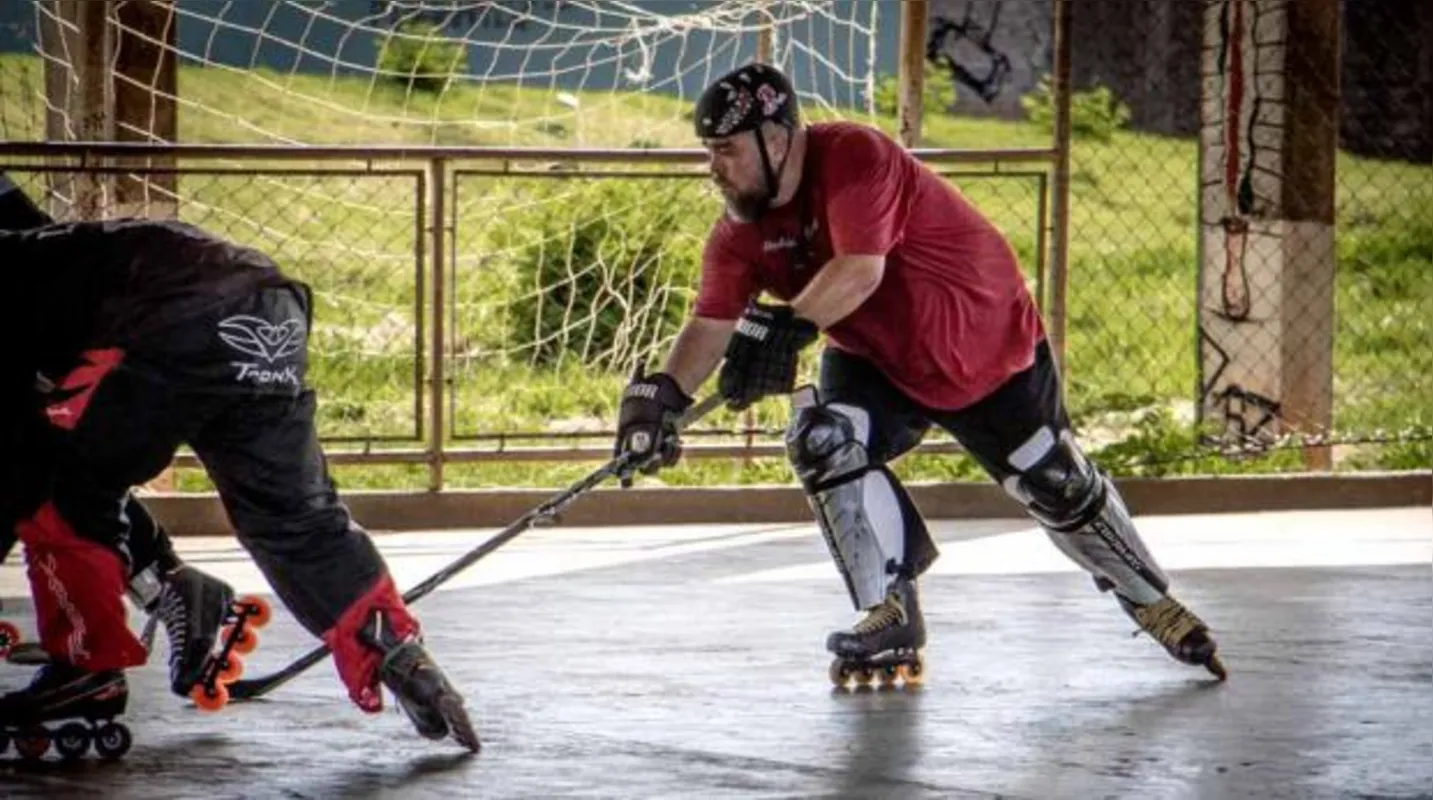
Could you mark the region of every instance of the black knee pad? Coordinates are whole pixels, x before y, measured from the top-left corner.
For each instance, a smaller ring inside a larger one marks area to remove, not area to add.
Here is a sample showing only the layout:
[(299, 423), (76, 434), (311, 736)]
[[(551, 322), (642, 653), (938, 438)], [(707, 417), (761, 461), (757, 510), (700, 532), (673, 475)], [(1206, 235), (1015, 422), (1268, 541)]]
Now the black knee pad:
[(788, 429), (785, 440), (788, 458), (808, 493), (812, 494), (858, 479), (871, 469), (866, 446), (858, 430), (856, 421), (838, 409), (819, 404), (800, 408), (795, 413)]
[(1032, 514), (1049, 527), (1060, 530), (1081, 528), (1100, 513), (1105, 497), (1105, 485), (1102, 475), (1073, 442), (1069, 431), (1064, 431), (1054, 441), (1053, 445), (1031, 466), (1010, 479), (1015, 485), (1013, 494), (1027, 506)]

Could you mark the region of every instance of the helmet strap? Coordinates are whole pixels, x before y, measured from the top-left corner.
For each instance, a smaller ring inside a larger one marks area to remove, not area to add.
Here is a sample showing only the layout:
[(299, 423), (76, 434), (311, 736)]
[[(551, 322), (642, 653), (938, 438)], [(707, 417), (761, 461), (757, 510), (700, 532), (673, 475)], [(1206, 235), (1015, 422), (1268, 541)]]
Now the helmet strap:
[(767, 186), (767, 201), (774, 201), (780, 193), (780, 187), (779, 180), (790, 154), (793, 142), (794, 132), (790, 126), (784, 125), (788, 133), (788, 140), (779, 164), (773, 170), (770, 157), (764, 139), (761, 126), (756, 127), (753, 131), (761, 159)]

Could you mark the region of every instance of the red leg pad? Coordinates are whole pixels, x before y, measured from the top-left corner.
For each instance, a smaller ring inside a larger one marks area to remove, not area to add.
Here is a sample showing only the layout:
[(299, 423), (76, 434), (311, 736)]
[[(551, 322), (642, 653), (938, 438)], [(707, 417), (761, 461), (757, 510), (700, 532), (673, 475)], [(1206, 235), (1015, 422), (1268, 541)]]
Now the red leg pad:
[(333, 653), (336, 668), (353, 702), (366, 712), (375, 713), (383, 709), (379, 672), (384, 655), (360, 640), (359, 631), (370, 619), (374, 611), (382, 611), (392, 631), (403, 638), (420, 633), (419, 623), (410, 613), (394, 585), (391, 576), (385, 573), (368, 591), (345, 610), (333, 627), (321, 636)]
[(50, 502), (45, 504), (32, 517), (17, 524), (18, 537), (26, 544), (27, 570), (37, 614), (37, 624), (42, 646), (54, 658), (91, 671), (128, 668), (146, 663), (147, 651), (127, 626), (126, 611), (122, 598), (125, 587), (125, 566), (117, 554), (105, 546), (78, 536)]

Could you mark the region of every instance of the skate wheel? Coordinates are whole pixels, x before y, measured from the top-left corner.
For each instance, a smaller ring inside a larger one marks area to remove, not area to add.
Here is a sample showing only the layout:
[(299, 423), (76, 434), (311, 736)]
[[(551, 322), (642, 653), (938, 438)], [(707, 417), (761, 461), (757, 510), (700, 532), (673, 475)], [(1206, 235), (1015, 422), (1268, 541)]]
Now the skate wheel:
[(917, 685), (923, 682), (924, 676), (923, 662), (918, 658), (910, 663), (902, 665), (901, 670), (902, 678), (905, 683), (911, 685)]
[(32, 727), (23, 731), (14, 738), (14, 744), (18, 753), (26, 760), (39, 760), (49, 751), (51, 741), (49, 734), (44, 728)]
[(132, 736), (127, 726), (120, 723), (106, 723), (95, 732), (94, 743), (96, 751), (103, 759), (117, 759), (126, 754), (132, 746)]
[(230, 641), (231, 653), (246, 654), (253, 652), (258, 646), (259, 638), (256, 632), (246, 627), (231, 626), (225, 627), (222, 633), (223, 641)]
[(236, 604), (240, 609), (240, 613), (246, 614), (249, 620), (249, 625), (255, 628), (264, 626), (271, 620), (272, 610), (268, 602), (258, 596), (247, 595), (236, 600)]
[(7, 622), (0, 622), (0, 657), (6, 657), (14, 646), (22, 641), (21, 631), (14, 624)]
[(844, 687), (852, 675), (852, 670), (846, 662), (838, 658), (832, 661), (828, 671), (828, 675), (832, 684), (838, 687)]
[(902, 671), (900, 665), (888, 664), (881, 667), (878, 673), (879, 682), (882, 688), (888, 689), (892, 687), (902, 675)]
[(1228, 675), (1227, 671), (1221, 659), (1216, 655), (1211, 655), (1205, 666), (1221, 683), (1227, 681)]
[(87, 727), (79, 723), (73, 722), (64, 725), (54, 734), (53, 738), (55, 749), (62, 759), (73, 760), (82, 757), (89, 749), (91, 742), (91, 733)]
[(190, 693), (190, 697), (200, 711), (213, 712), (220, 710), (228, 703), (229, 695), (226, 685), (219, 683), (208, 689), (202, 682), (193, 688)]
[(218, 672), (216, 680), (220, 683), (230, 683), (239, 679), (244, 673), (244, 669), (243, 662), (237, 658), (231, 656), (225, 660)]
[(855, 673), (855, 679), (858, 686), (863, 687), (868, 687), (876, 680), (876, 671), (870, 667), (866, 666), (857, 669)]

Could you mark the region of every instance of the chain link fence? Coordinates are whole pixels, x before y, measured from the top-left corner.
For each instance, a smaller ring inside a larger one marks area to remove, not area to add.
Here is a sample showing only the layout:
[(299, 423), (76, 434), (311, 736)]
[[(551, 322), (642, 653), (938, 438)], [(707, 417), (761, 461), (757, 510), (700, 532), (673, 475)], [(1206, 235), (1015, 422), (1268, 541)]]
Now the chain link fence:
[(1433, 290), (1433, 170), (1429, 150), (1433, 129), (1433, 16), (1414, 8), (1355, 2), (1228, 0), (1182, 3), (1120, 0), (1077, 7), (1073, 24), (1070, 259), (1068, 360), (1071, 403), (1088, 438), (1111, 442), (1105, 458), (1135, 472), (1428, 467), (1433, 410), (1433, 358), (1428, 347)]

